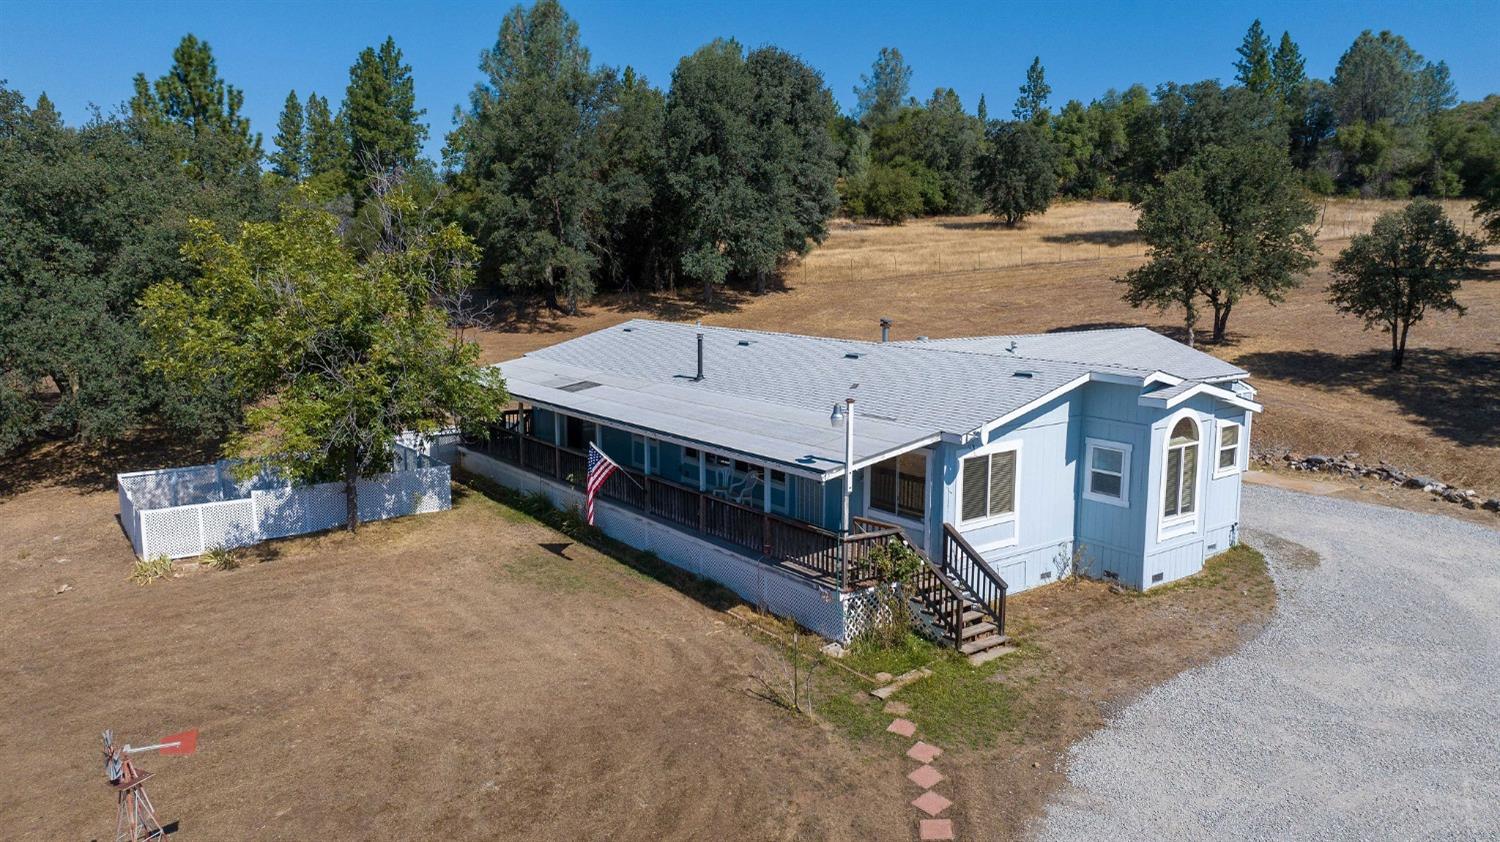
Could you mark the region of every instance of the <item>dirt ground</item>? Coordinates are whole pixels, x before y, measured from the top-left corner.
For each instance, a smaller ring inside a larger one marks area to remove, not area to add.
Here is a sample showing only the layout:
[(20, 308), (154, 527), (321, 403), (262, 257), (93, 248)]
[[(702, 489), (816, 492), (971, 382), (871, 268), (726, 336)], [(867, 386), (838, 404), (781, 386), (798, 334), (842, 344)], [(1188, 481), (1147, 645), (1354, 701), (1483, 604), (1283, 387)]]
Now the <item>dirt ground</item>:
[(195, 573), (141, 587), (127, 582), (131, 552), (115, 521), (115, 496), (50, 486), (0, 502), (4, 652), (0, 688), (8, 776), (0, 817), (6, 839), (93, 839), (110, 833), (114, 805), (102, 779), (98, 735), (106, 726), (136, 745), (190, 726), (202, 729), (197, 756), (144, 759), (143, 767), (158, 773), (151, 792), (165, 821), (180, 821), (177, 839), (729, 839), (902, 839), (909, 825), (899, 758), (846, 742), (749, 694), (747, 675), (774, 666), (777, 655), (708, 607), (471, 493), (452, 512), (369, 526), (356, 539), (342, 533), (285, 542), (236, 571)]
[[(486, 360), (497, 361), (632, 317), (701, 319), (708, 324), (874, 339), (882, 316), (894, 318), (897, 339), (1144, 325), (1180, 336), (1180, 314), (1134, 310), (1121, 301), (1115, 278), (1142, 261), (1143, 247), (1134, 235), (1134, 210), (1122, 203), (1063, 203), (1012, 231), (984, 217), (925, 219), (894, 227), (835, 221), (829, 240), (785, 272), (782, 289), (757, 298), (728, 290), (712, 307), (702, 305), (695, 290), (646, 298), (615, 296), (599, 299), (576, 318), (538, 312), (508, 313), (496, 330), (480, 334)], [(1500, 494), (1500, 255), (1493, 247), (1487, 271), (1466, 283), (1459, 297), (1468, 315), (1433, 314), (1413, 329), (1406, 371), (1392, 374), (1386, 366), (1387, 337), (1351, 317), (1340, 317), (1326, 301), (1327, 266), (1352, 234), (1364, 231), (1378, 214), (1400, 205), (1389, 201), (1330, 200), (1322, 209), (1318, 234), (1323, 259), (1311, 277), (1280, 306), (1247, 300), (1233, 312), (1227, 344), (1203, 348), (1249, 370), (1267, 408), (1252, 432), (1256, 447), (1314, 453), (1359, 452), (1361, 462), (1385, 461), (1466, 487)], [(1473, 230), (1468, 205), (1455, 201), (1445, 205), (1456, 222)]]
[[(114, 818), (97, 751), (103, 727), (136, 745), (189, 726), (202, 729), (198, 754), (185, 758), (148, 757), (141, 765), (158, 773), (151, 792), (178, 839), (539, 838), (576, 839), (910, 839), (916, 830), (908, 763), (884, 738), (860, 739), (786, 712), (757, 696), (753, 677), (785, 673), (784, 653), (719, 610), (461, 486), (454, 511), (367, 526), (356, 537), (341, 533), (278, 542), (245, 554), (239, 570), (190, 572), (143, 587), (126, 581), (133, 557), (116, 520), (116, 496), (88, 477), (120, 466), (103, 455), (95, 469), (59, 469), (52, 481), (0, 497), (4, 659), (0, 661), (0, 738), (11, 766), (0, 818), (9, 839), (105, 838)], [(956, 748), (945, 765), (964, 838), (1007, 838), (1024, 827), (1062, 776), (1055, 758), (1124, 699), (1173, 673), (1231, 648), (1270, 611), (1270, 592), (1206, 581), (1206, 586), (1150, 599), (1110, 594), (1102, 586), (1028, 593), (1012, 600), (1013, 629), (1028, 643), (1023, 718), (1003, 745), (984, 750)]]

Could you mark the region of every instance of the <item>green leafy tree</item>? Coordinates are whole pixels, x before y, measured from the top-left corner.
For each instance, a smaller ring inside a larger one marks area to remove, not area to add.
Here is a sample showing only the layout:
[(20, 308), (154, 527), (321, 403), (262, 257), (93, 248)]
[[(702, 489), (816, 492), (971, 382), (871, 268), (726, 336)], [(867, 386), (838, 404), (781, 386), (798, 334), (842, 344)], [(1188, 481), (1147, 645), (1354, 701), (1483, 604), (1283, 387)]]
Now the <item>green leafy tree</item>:
[(920, 165), (907, 166), (883, 164), (876, 164), (871, 167), (853, 195), (849, 204), (850, 214), (856, 217), (870, 217), (896, 226), (923, 211), (925, 200), (921, 175), (913, 175), (912, 170)]
[(1049, 114), (1046, 104), (1052, 88), (1045, 82), (1045, 72), (1039, 57), (1035, 57), (1027, 71), (1024, 84), (1018, 89), (1020, 93), (1012, 113), (1015, 120), (1043, 124), (1047, 122)]
[(982, 131), (988, 124), (989, 120), (988, 111), (985, 96), (981, 93), (976, 110), (976, 115)]
[(854, 89), (857, 99), (854, 115), (866, 128), (873, 128), (895, 118), (905, 105), (910, 91), (911, 69), (905, 62), (899, 49), (892, 47), (885, 47), (880, 50), (869, 74), (861, 76), (861, 84)]
[(1206, 148), (1185, 167), (1168, 175), (1161, 187), (1153, 189), (1142, 203), (1138, 229), (1150, 250), (1147, 264), (1127, 273), (1121, 280), (1128, 288), (1124, 299), (1133, 306), (1182, 307), (1190, 346), (1194, 343), (1200, 297), (1213, 311), (1212, 335), (1215, 342), (1223, 342), (1232, 309), (1246, 296), (1255, 295), (1277, 304), (1315, 265), (1316, 244), (1308, 227), (1317, 216), (1279, 147), (1263, 145)]
[(1400, 125), (1411, 124), (1454, 104), (1456, 97), (1446, 64), (1428, 62), (1408, 44), (1402, 36), (1386, 31), (1377, 34), (1365, 29), (1339, 59), (1332, 81), (1333, 101), (1339, 124), (1368, 123), (1390, 120)]
[(358, 526), (357, 480), (389, 470), (393, 437), (406, 430), (430, 433), (455, 418), (474, 425), (495, 421), (508, 398), (497, 369), (477, 366), (478, 347), (451, 333), (445, 314), (429, 303), (436, 294), (469, 283), (476, 251), (471, 241), (452, 226), (360, 259), (343, 243), (337, 217), (294, 201), (276, 222), (243, 224), (232, 241), (208, 222), (196, 221), (184, 253), (195, 272), (186, 282), (165, 281), (146, 291), (142, 319), (151, 343), (147, 361), (167, 378), (191, 390), (225, 388), (244, 409), (244, 426), (228, 442), (225, 455), (276, 468), (300, 482), (345, 481), (348, 530)]
[(302, 103), (293, 89), (286, 98), (278, 123), (278, 132), (273, 140), (278, 150), (270, 155), (273, 172), (294, 182), (301, 182), (307, 170), (307, 146), (304, 128), (305, 122)]
[(220, 141), (210, 133), (196, 139), (185, 126), (146, 118), (96, 115), (78, 128), (66, 127), (45, 97), (29, 109), (20, 93), (0, 84), (0, 255), (0, 452), (43, 437), (68, 436), (89, 441), (114, 438), (146, 421), (209, 433), (222, 427), (225, 406), (211, 394), (185, 395), (147, 373), (141, 361), (144, 346), (135, 311), (142, 291), (153, 282), (182, 271), (181, 249), (187, 215), (210, 217), (227, 224), (266, 213), (258, 173), (241, 169), (205, 178), (183, 162), (185, 154)]
[(495, 45), (482, 53), (480, 66), (487, 79), (472, 92), (470, 109), (448, 140), (448, 161), (463, 173), (460, 184), (473, 203), (465, 218), (503, 285), (540, 291), (554, 309), (566, 302), (570, 313), (595, 292), (593, 273), (599, 261), (590, 243), (607, 196), (598, 176), (602, 164), (601, 123), (612, 108), (613, 75), (593, 68), (579, 37), (578, 26), (555, 0), (540, 0), (530, 8), (515, 7), (503, 19)]
[(712, 299), (714, 287), (725, 282), (735, 268), (735, 257), (747, 252), (740, 244), (752, 240), (762, 198), (751, 176), (756, 164), (756, 132), (745, 105), (754, 98), (754, 81), (746, 69), (742, 49), (736, 41), (719, 39), (683, 58), (675, 68), (667, 102), (665, 133), (667, 183), (673, 214), (672, 226), (683, 274), (701, 284), (705, 300)]
[(662, 139), (665, 117), (665, 94), (627, 66), (613, 92), (613, 106), (601, 121), (601, 165), (598, 176), (603, 188), (604, 202), (592, 235), (599, 251), (604, 279), (616, 288), (631, 290), (637, 280), (650, 277), (654, 286), (658, 286), (669, 254), (661, 245), (667, 233), (657, 212), (664, 181)]
[(1131, 195), (1136, 199), (1148, 188), (1161, 183), (1165, 175), (1182, 167), (1202, 150), (1212, 146), (1251, 144), (1271, 145), (1287, 148), (1287, 129), (1264, 94), (1237, 87), (1224, 88), (1214, 79), (1185, 85), (1169, 83), (1157, 87), (1151, 109), (1135, 111), (1127, 127), (1128, 138), (1126, 160), (1122, 162), (1123, 178), (1128, 182)]
[(827, 128), (837, 116), (837, 105), (819, 73), (796, 56), (770, 45), (749, 52), (745, 66), (753, 84), (750, 117), (754, 134), (755, 162), (752, 181), (761, 199), (759, 206), (761, 213), (750, 246), (737, 261), (737, 271), (754, 278), (756, 292), (765, 292), (767, 278), (789, 254), (803, 255), (827, 237), (827, 219), (838, 209), (836, 148)]
[(1018, 121), (1009, 123), (995, 123), (990, 127), (986, 151), (980, 160), (978, 180), (983, 204), (987, 211), (1011, 226), (1019, 224), (1026, 216), (1045, 211), (1056, 192), (1055, 151), (1041, 127), (1033, 123)]
[(1258, 93), (1264, 93), (1272, 89), (1275, 82), (1271, 58), (1270, 41), (1263, 28), (1260, 20), (1256, 19), (1252, 22), (1236, 52), (1239, 57), (1234, 63), (1236, 71), (1236, 80), (1245, 88)]
[(351, 185), (358, 185), (371, 173), (385, 173), (413, 168), (418, 160), (421, 146), (428, 134), (427, 126), (420, 121), (426, 110), (416, 108), (414, 83), (410, 65), (403, 64), (403, 53), (389, 36), (378, 48), (366, 47), (349, 70), (350, 80), (346, 91), (342, 114), (349, 141), (349, 155), (346, 164)]
[[(923, 211), (928, 214), (969, 214), (981, 209), (976, 187), (977, 166), (984, 140), (982, 123), (966, 113), (955, 91), (939, 88), (923, 105), (906, 107), (896, 118), (877, 126), (872, 132), (871, 155), (876, 162), (904, 169), (923, 183), (926, 204)], [(929, 181), (936, 187), (932, 190), (925, 189)], [(913, 164), (920, 165), (920, 170), (912, 169)]]
[(1379, 216), (1368, 234), (1355, 235), (1349, 246), (1335, 259), (1327, 295), (1340, 312), (1352, 314), (1364, 320), (1365, 328), (1381, 327), (1391, 338), (1391, 369), (1402, 369), (1410, 327), (1422, 320), (1428, 311), (1466, 312), (1456, 298), (1463, 276), (1479, 266), (1482, 247), (1476, 238), (1460, 232), (1437, 203), (1419, 198), (1402, 209)]
[(184, 127), (193, 142), (183, 144), (183, 153), (190, 165), (202, 175), (258, 166), (262, 154), (260, 134), (251, 134), (249, 119), (239, 112), (243, 105), (244, 92), (220, 78), (210, 45), (190, 34), (183, 38), (173, 52), (173, 63), (166, 74), (149, 84), (144, 73), (134, 77), (134, 95), (130, 102), (131, 111), (137, 118), (157, 125), (168, 124)]

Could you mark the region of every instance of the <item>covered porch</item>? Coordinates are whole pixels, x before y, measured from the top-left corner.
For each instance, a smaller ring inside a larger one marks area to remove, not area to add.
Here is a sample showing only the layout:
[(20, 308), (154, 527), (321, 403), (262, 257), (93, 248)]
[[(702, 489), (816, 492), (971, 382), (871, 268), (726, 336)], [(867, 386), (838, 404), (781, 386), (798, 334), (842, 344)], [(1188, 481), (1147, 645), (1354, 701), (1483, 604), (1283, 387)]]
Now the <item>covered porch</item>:
[(856, 471), (848, 534), (841, 531), (843, 475), (823, 480), (816, 473), (695, 442), (637, 432), (549, 407), (523, 404), (506, 412), (501, 424), (463, 444), (465, 449), (582, 492), (587, 474), (587, 447), (591, 442), (620, 465), (598, 492), (601, 498), (824, 586), (850, 591), (867, 588), (876, 578), (869, 551), (901, 534), (918, 546), (926, 546), (929, 454), (920, 448)]

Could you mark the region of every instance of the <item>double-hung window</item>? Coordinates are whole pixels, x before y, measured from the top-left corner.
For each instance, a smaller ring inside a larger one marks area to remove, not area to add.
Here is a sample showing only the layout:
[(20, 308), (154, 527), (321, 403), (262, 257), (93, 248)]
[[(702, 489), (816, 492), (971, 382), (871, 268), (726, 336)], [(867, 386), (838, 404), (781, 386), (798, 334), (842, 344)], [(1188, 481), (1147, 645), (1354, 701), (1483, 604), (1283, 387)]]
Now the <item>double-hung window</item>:
[(962, 463), (960, 515), (964, 522), (1015, 516), (1018, 479), (1019, 451), (1015, 448), (963, 458)]
[(1184, 417), (1175, 424), (1169, 434), (1165, 461), (1165, 472), (1163, 484), (1163, 519), (1170, 522), (1178, 522), (1192, 519), (1196, 511), (1196, 495), (1199, 440), (1199, 427), (1193, 419)]
[(1231, 475), (1237, 472), (1241, 463), (1240, 454), (1243, 437), (1243, 426), (1237, 422), (1221, 421), (1218, 428), (1218, 440), (1214, 476), (1219, 477)]
[(1131, 445), (1094, 439), (1087, 439), (1086, 463), (1087, 475), (1084, 495), (1087, 499), (1119, 506), (1128, 506), (1128, 498)]

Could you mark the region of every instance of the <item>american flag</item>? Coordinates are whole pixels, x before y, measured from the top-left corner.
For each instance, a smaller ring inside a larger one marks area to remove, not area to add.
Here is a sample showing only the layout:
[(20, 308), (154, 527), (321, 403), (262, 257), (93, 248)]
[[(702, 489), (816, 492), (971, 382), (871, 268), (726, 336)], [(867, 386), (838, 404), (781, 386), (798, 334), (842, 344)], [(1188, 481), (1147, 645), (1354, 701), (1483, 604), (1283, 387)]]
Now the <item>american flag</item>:
[(593, 525), (595, 517), (595, 499), (599, 490), (610, 476), (619, 466), (591, 442), (587, 452), (587, 464), (588, 470), (586, 486), (587, 495), (586, 500), (586, 518), (589, 525)]

